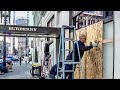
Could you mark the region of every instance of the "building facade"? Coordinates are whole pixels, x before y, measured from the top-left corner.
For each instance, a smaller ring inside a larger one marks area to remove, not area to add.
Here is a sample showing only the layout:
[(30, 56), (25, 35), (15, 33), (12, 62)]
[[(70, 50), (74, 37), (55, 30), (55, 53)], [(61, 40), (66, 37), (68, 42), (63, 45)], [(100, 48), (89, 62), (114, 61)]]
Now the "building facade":
[[(32, 57), (32, 61), (34, 64), (35, 58), (35, 49), (37, 46), (38, 58), (38, 63), (41, 64), (42, 56), (42, 51), (43, 45), (42, 40), (44, 39), (40, 38), (33, 38), (33, 39), (32, 43), (31, 43), (33, 47)], [(42, 25), (41, 20), (42, 18), (41, 11), (34, 11), (32, 12), (33, 18), (33, 25), (36, 26), (41, 26)], [(41, 47), (41, 48), (40, 49), (40, 47)]]
[[(18, 37), (18, 49), (20, 53), (18, 54), (21, 55), (21, 54), (24, 55), (26, 54), (26, 43), (27, 41), (25, 37)], [(25, 26), (29, 25), (28, 24), (28, 19), (25, 17), (20, 17), (16, 18), (16, 25)]]
[[(3, 41), (0, 41), (0, 57), (3, 56), (3, 47), (4, 49), (3, 45)], [(10, 53), (10, 43), (6, 43), (6, 55)]]
[[(19, 18), (17, 19), (16, 20), (16, 25), (25, 26), (27, 26), (28, 22), (27, 24), (27, 19), (25, 18)], [(18, 37), (18, 44), (19, 42), (24, 49), (26, 46), (26, 38), (24, 38)]]
[[(59, 28), (63, 25), (69, 25), (71, 24), (70, 20), (71, 22), (70, 17), (70, 11), (35, 11), (33, 12), (34, 18), (33, 16), (34, 24), (35, 26), (39, 26), (50, 27), (59, 27)], [(57, 60), (59, 48), (59, 39), (53, 38), (51, 38), (49, 39), (54, 41), (55, 42), (51, 45), (50, 46), (50, 52), (52, 56), (51, 59), (51, 64), (53, 65), (57, 63)], [(37, 41), (36, 46), (38, 46), (39, 57), (41, 61), (42, 60), (44, 59), (44, 47), (46, 39), (47, 38), (36, 38), (38, 39), (34, 40), (34, 42)], [(69, 42), (66, 42), (65, 44), (65, 48), (68, 49), (69, 47)], [(69, 31), (66, 31), (68, 32), (64, 32), (66, 33), (66, 37), (69, 37)], [(66, 52), (65, 54), (67, 57), (68, 52)]]
[[(34, 25), (33, 22), (33, 12), (31, 11), (27, 11), (27, 16), (28, 22), (28, 26), (33, 26)], [(33, 37), (29, 37), (28, 40), (28, 44), (30, 51), (29, 53), (32, 57), (32, 63), (33, 61)]]
[[(18, 38), (16, 37), (11, 37), (11, 52), (9, 53), (14, 54), (14, 48), (18, 48), (18, 45), (16, 43), (18, 42)], [(11, 11), (11, 17), (10, 24), (12, 25), (16, 25), (16, 12), (15, 11)]]
[[(7, 49), (7, 54), (10, 53), (11, 53), (11, 37), (6, 37)], [(11, 24), (12, 16), (12, 10), (9, 14), (9, 17), (7, 17), (7, 22), (6, 20), (7, 23), (5, 24), (10, 25)], [(3, 36), (1, 36), (0, 39), (0, 43), (2, 46), (0, 46), (1, 54), (3, 52)], [(0, 24), (3, 25), (4, 25), (4, 18), (2, 16), (2, 11), (0, 11)]]

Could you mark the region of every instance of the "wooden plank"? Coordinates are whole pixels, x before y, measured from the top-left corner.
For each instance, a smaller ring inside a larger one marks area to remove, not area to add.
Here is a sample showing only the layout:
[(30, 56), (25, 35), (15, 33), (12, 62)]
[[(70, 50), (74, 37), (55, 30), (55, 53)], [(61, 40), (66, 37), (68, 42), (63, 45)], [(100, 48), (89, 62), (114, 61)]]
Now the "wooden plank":
[(104, 44), (105, 43), (112, 43), (113, 41), (113, 39), (105, 39), (101, 42)]

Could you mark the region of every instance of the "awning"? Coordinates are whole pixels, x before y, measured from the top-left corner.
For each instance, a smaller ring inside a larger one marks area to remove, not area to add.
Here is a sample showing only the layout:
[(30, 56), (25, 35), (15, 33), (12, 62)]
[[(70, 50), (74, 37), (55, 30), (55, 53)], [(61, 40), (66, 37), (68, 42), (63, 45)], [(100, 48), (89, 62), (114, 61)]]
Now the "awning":
[(26, 37), (26, 33), (28, 37), (42, 37), (40, 38), (45, 37), (53, 37), (54, 38), (59, 36), (60, 35), (60, 31), (61, 29), (60, 28), (50, 27), (44, 27), (30, 26), (25, 26), (11, 25), (0, 25), (0, 34), (1, 32), (0, 36), (3, 36), (5, 33), (7, 36), (18, 37)]

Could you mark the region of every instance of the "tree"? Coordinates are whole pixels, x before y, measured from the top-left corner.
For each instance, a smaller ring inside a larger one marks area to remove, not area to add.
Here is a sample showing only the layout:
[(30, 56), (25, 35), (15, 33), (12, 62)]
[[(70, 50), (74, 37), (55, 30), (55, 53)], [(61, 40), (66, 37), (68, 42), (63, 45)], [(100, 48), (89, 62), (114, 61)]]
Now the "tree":
[(35, 49), (35, 63), (38, 63), (38, 58), (37, 47)]

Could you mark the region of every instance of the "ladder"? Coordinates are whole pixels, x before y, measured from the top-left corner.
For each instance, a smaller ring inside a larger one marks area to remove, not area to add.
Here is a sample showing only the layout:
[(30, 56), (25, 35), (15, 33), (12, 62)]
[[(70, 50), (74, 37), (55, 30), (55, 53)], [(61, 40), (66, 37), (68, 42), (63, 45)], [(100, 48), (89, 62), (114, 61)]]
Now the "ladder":
[[(74, 44), (77, 39), (76, 32), (75, 31), (75, 27), (73, 26), (67, 26), (63, 25), (61, 29), (60, 40), (59, 48), (59, 52), (57, 66), (57, 80), (60, 73), (62, 73), (62, 78), (65, 79), (66, 77), (65, 76), (65, 72), (72, 72), (72, 79), (74, 79), (74, 72), (75, 64), (79, 64), (80, 66), (80, 70), (82, 70), (82, 66), (81, 62), (75, 62), (75, 48), (74, 50), (75, 45), (74, 47), (75, 44)], [(70, 51), (70, 49), (65, 49), (65, 42), (67, 41), (71, 41), (72, 43), (72, 52), (73, 50), (72, 55), (72, 60), (65, 60), (65, 51)], [(72, 32), (72, 38), (65, 38), (65, 31), (68, 30)], [(66, 64), (71, 64), (72, 66), (72, 70), (65, 70), (65, 65), (68, 65)], [(76, 42), (78, 51), (79, 60), (81, 61), (80, 53), (79, 49), (78, 42)], [(62, 61), (62, 68), (60, 68), (60, 61)], [(75, 37), (76, 35), (76, 39)]]

